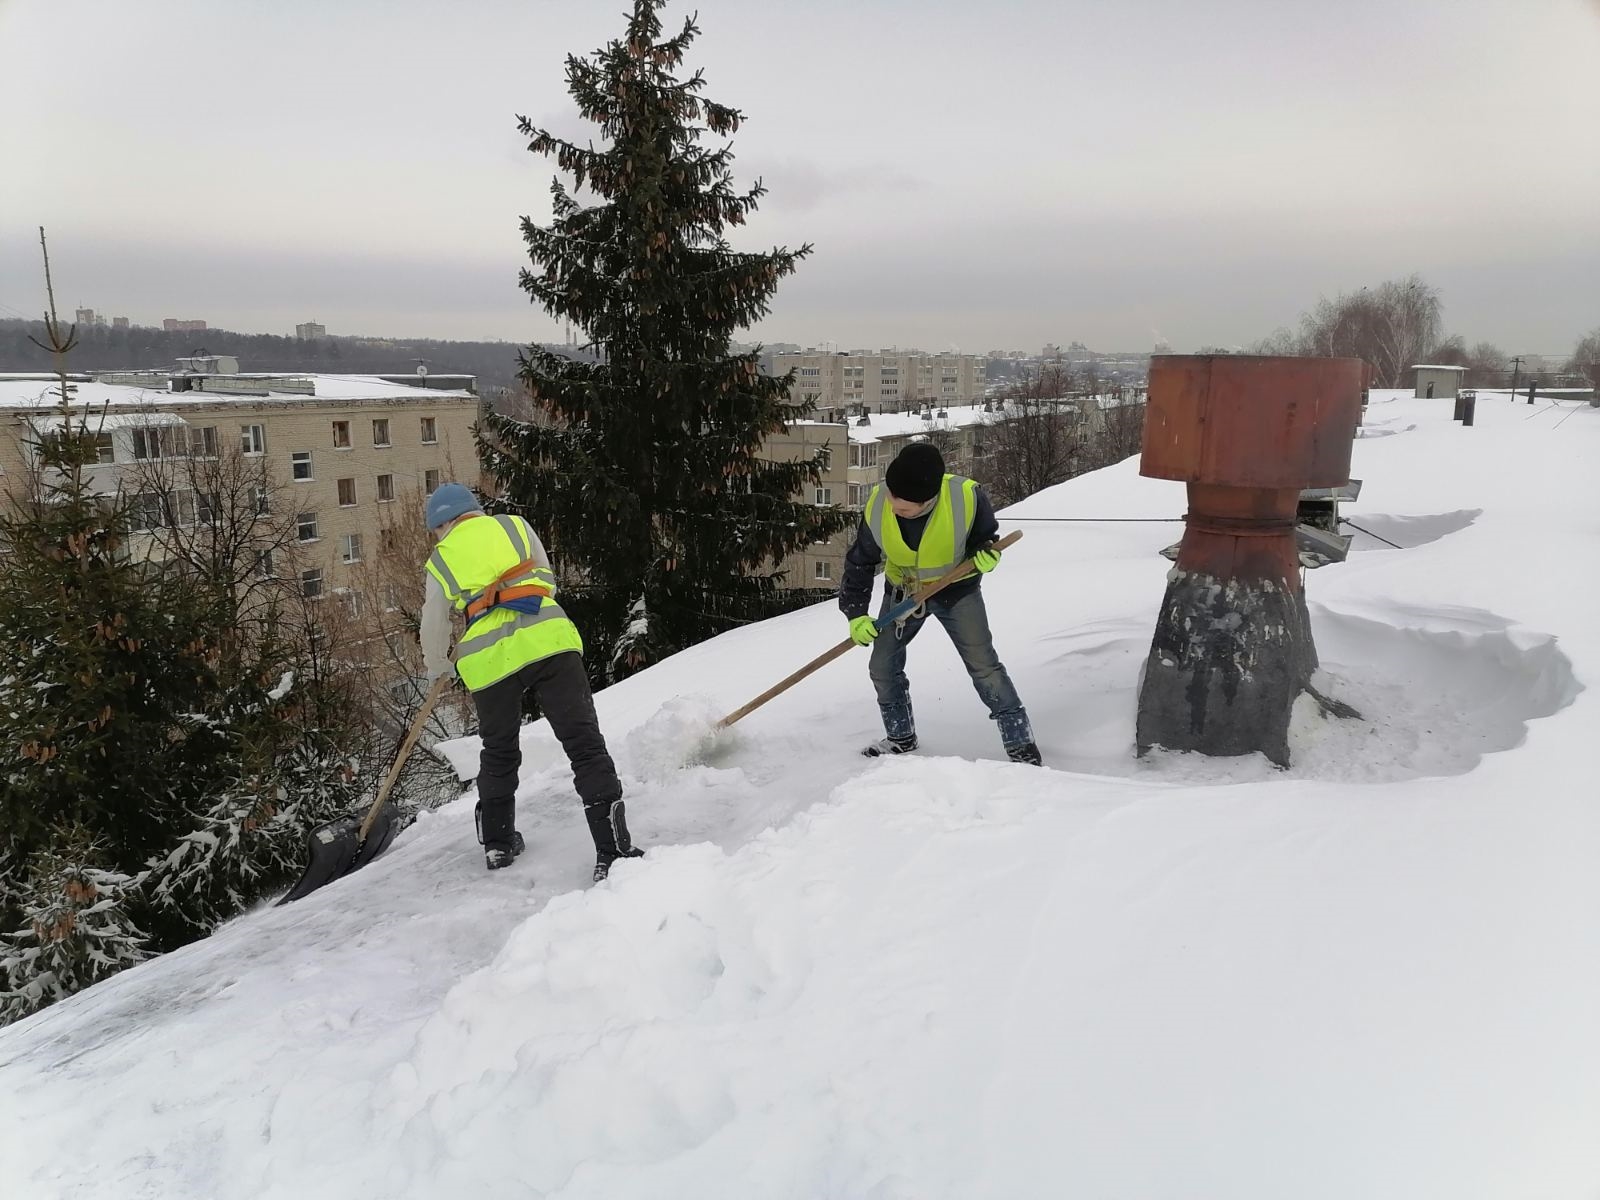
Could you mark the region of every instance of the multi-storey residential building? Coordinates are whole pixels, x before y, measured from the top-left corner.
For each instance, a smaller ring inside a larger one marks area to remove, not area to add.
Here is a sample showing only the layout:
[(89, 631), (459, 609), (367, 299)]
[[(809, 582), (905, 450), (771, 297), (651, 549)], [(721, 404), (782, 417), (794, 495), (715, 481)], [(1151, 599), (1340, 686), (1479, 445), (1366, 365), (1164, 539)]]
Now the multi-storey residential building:
[[(821, 480), (801, 498), (816, 505), (845, 504), (848, 476), (848, 431), (843, 424), (807, 421), (791, 425), (765, 442), (761, 456), (772, 461), (810, 460), (821, 447), (829, 450)], [(848, 537), (840, 537), (816, 543), (789, 557), (783, 565), (787, 586), (826, 590), (835, 589), (842, 573), (844, 553), (849, 544)]]
[[(98, 492), (128, 496), (144, 542), (133, 546), (134, 553), (159, 554), (161, 528), (211, 521), (214, 501), (201, 489), (183, 487), (183, 465), (232, 457), (263, 468), (259, 501), (280, 507), (277, 519), (294, 522), (294, 569), (305, 597), (360, 594), (362, 565), (385, 553), (400, 505), (421, 506), (424, 495), (449, 478), (476, 485), (480, 471), (472, 433), (480, 408), (469, 377), (450, 381), (464, 386), (440, 388), (437, 380), (406, 382), (366, 376), (211, 374), (179, 369), (171, 372), (106, 372), (68, 377), (73, 410), (99, 431), (100, 455), (88, 476)], [(53, 375), (0, 375), (0, 504), (25, 495), (36, 446), (61, 420), (58, 386)], [(164, 496), (151, 490), (153, 478), (176, 483)], [(283, 572), (286, 565), (264, 562), (262, 570)]]
[[(1003, 400), (994, 400), (972, 405), (943, 408), (931, 405), (914, 412), (865, 414), (850, 419), (846, 427), (849, 435), (849, 464), (844, 503), (851, 507), (863, 507), (872, 487), (881, 481), (888, 464), (910, 441), (929, 440), (939, 447), (950, 472), (983, 480), (984, 461), (991, 449), (987, 439), (991, 430), (1016, 416)], [(1043, 402), (1054, 406), (1054, 410), (1078, 423), (1078, 427), (1090, 435), (1104, 427), (1104, 407), (1108, 401), (1094, 396)]]
[(815, 404), (817, 419), (841, 419), (861, 413), (898, 413), (930, 404), (947, 407), (981, 400), (986, 388), (985, 360), (976, 355), (903, 353), (892, 352), (836, 354), (811, 352), (775, 354), (773, 361), (775, 373), (795, 372), (792, 395)]

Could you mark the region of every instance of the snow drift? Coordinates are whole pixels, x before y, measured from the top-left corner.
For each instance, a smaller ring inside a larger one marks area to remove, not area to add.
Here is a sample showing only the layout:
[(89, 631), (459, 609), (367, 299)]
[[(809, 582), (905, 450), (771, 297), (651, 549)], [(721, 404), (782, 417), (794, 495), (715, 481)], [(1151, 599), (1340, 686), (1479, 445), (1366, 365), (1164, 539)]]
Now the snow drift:
[[(1600, 1186), (1600, 825), (1592, 770), (1600, 632), (1593, 610), (1594, 491), (1600, 410), (1479, 406), (1475, 429), (1451, 424), (1448, 403), (1377, 394), (1355, 454), (1363, 498), (1347, 515), (1405, 549), (1361, 542), (1349, 562), (1311, 573), (1307, 587), (1326, 689), (1362, 711), (1361, 722), (1296, 711), (1290, 771), (1251, 760), (1132, 754), (1135, 676), (1153, 627), (1173, 525), (1083, 522), (1082, 518), (1172, 518), (1183, 506), (1181, 486), (1140, 479), (1132, 462), (1054, 488), (1003, 514), (1029, 537), (985, 583), (1000, 650), (1032, 714), (1048, 769), (1008, 765), (954, 654), (935, 632), (919, 640), (910, 662), (923, 752), (875, 764), (855, 752), (877, 729), (864, 660), (852, 655), (759, 710), (705, 764), (668, 770), (672, 738), (711, 712), (730, 710), (841, 636), (842, 619), (827, 605), (722, 636), (600, 695), (598, 708), (629, 785), (630, 820), (649, 855), (587, 889), (587, 835), (557, 746), (542, 725), (527, 728), (518, 820), (531, 849), (512, 871), (485, 873), (471, 831), (471, 797), (423, 818), (379, 862), (289, 908), (246, 915), (210, 939), (118, 977), (0, 1034), (0, 1156), (8, 1197), (123, 1197), (919, 1197), (1592, 1197)], [(474, 744), (444, 748), (470, 776)]]

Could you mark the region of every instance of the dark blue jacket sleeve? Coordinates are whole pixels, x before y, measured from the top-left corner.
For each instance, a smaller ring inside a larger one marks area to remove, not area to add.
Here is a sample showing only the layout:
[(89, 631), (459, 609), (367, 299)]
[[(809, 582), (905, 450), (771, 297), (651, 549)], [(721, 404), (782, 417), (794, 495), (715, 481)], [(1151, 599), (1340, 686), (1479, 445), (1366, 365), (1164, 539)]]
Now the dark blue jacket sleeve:
[(980, 486), (976, 493), (976, 509), (973, 526), (967, 542), (965, 557), (969, 558), (978, 550), (983, 548), (995, 539), (999, 531), (998, 521), (986, 491)]
[(839, 589), (839, 605), (843, 613), (851, 619), (867, 614), (870, 609), (874, 578), (881, 559), (881, 551), (864, 522), (859, 522), (854, 542), (846, 553), (844, 570)]

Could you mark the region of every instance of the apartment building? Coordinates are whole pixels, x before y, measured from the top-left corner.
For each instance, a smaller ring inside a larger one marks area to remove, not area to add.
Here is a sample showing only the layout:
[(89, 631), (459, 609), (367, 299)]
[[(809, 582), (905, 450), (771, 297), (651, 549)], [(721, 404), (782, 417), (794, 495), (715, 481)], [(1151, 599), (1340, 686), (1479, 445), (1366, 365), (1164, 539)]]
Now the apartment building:
[(929, 404), (946, 407), (973, 403), (983, 398), (986, 386), (985, 359), (977, 355), (879, 352), (827, 353), (811, 352), (777, 354), (772, 358), (775, 373), (795, 372), (793, 396), (815, 404), (817, 420), (836, 420), (861, 413), (901, 413)]
[[(886, 467), (906, 444), (917, 440), (929, 440), (940, 449), (950, 473), (965, 475), (983, 482), (985, 457), (990, 453), (989, 438), (995, 427), (1016, 417), (1005, 401), (995, 400), (973, 405), (940, 407), (931, 404), (913, 412), (861, 414), (848, 420), (849, 451), (844, 503), (851, 507), (863, 507), (872, 487), (882, 481)], [(1092, 435), (1105, 427), (1105, 406), (1115, 402), (1109, 397), (1078, 397), (1046, 402), (1062, 415), (1074, 420), (1085, 434)]]
[[(820, 448), (827, 448), (826, 464), (820, 482), (809, 489), (803, 500), (820, 506), (845, 503), (848, 480), (848, 430), (843, 424), (807, 421), (788, 426), (765, 443), (761, 457), (773, 461), (810, 460)], [(844, 554), (850, 543), (847, 535), (809, 545), (783, 563), (787, 586), (824, 590), (835, 589), (842, 574)]]
[[(263, 562), (262, 571), (297, 571), (304, 596), (358, 595), (362, 565), (387, 552), (385, 529), (394, 525), (401, 505), (421, 506), (424, 495), (449, 478), (476, 485), (480, 471), (472, 432), (480, 407), (469, 376), (463, 386), (447, 389), (370, 376), (242, 374), (193, 370), (192, 364), (169, 372), (112, 372), (68, 376), (72, 407), (99, 431), (99, 462), (89, 469), (91, 484), (100, 493), (130, 496), (136, 528), (133, 553), (160, 554), (162, 527), (211, 521), (215, 499), (193, 488), (165, 497), (149, 488), (167, 464), (222, 459), (236, 450), (242, 460), (263, 464), (268, 485), (258, 497), (295, 526), (293, 564)], [(0, 375), (0, 504), (25, 494), (38, 442), (61, 423), (59, 387), (52, 375)], [(183, 481), (181, 470), (165, 475)]]

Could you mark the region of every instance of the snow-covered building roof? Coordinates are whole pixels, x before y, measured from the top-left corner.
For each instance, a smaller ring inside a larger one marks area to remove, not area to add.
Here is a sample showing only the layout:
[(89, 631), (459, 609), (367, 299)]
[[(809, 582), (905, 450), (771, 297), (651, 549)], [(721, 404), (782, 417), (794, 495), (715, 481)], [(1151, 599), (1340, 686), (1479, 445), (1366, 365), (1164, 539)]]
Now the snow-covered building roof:
[(1464, 372), (1467, 368), (1459, 365), (1419, 364), (1412, 364), (1411, 370), (1449, 371)]
[[(538, 831), (516, 869), (487, 875), (477, 864), (472, 793), (421, 815), (370, 865), (287, 907), (256, 906), (211, 934), (0, 1030), (0, 1153), (13, 1197), (458, 1196), (480, 1178), (548, 1197), (1021, 1196), (1593, 1197), (1600, 1174), (1600, 881), (1593, 748), (1600, 717), (1600, 635), (1591, 588), (1551, 586), (1552, 568), (1590, 551), (1600, 409), (1480, 405), (1474, 430), (1406, 391), (1374, 389), (1352, 456), (1363, 480), (1350, 564), (1316, 571), (1306, 588), (1324, 690), (1362, 715), (1328, 718), (1308, 693), (1291, 723), (1294, 762), (1135, 751), (1138, 685), (1169, 564), (1159, 556), (1187, 507), (1183, 484), (1139, 476), (1136, 458), (1071, 479), (999, 514), (1027, 535), (982, 585), (997, 650), (1028, 709), (1046, 767), (1010, 764), (947, 638), (930, 632), (910, 650), (921, 750), (886, 763), (856, 752), (882, 732), (863, 651), (807, 678), (717, 737), (712, 764), (682, 768), (716, 720), (843, 636), (837, 608), (815, 604), (689, 647), (593, 697), (628, 790), (629, 825), (646, 854), (591, 887), (592, 846), (547, 720), (522, 726), (519, 818)], [(437, 747), (470, 781), (482, 749), (474, 736)]]
[[(93, 375), (68, 375), (68, 384), (74, 404), (95, 408), (109, 407), (178, 409), (223, 404), (362, 402), (458, 402), (477, 399), (474, 393), (465, 389), (425, 388), (367, 375), (267, 373), (189, 376), (200, 383), (200, 390), (169, 391), (170, 371), (142, 371), (138, 372), (100, 372)], [(0, 410), (32, 410), (55, 407), (60, 404), (57, 376), (38, 373), (0, 373)]]
[(881, 413), (849, 418), (847, 422), (849, 440), (858, 443), (874, 442), (888, 438), (904, 437), (992, 422), (1000, 419), (1000, 414), (980, 404), (925, 410), (926, 414), (920, 412)]
[[(850, 417), (847, 421), (850, 442), (865, 443), (965, 428), (976, 425), (1000, 423), (1007, 415), (1006, 401), (993, 400), (983, 404), (929, 408), (919, 411), (869, 414), (865, 417)], [(1114, 408), (1125, 403), (1138, 403), (1136, 399), (1101, 394), (1090, 398), (1060, 398), (1042, 403), (1058, 404), (1063, 412), (1075, 411), (1083, 404), (1097, 405), (1101, 409)]]

